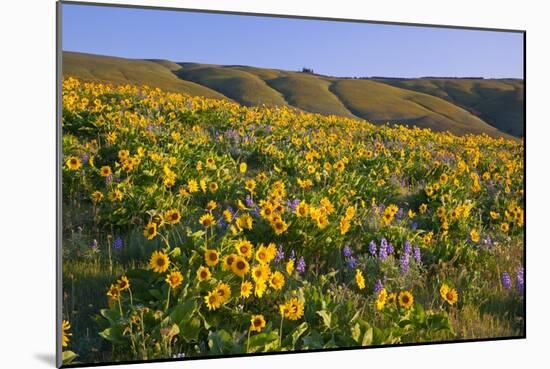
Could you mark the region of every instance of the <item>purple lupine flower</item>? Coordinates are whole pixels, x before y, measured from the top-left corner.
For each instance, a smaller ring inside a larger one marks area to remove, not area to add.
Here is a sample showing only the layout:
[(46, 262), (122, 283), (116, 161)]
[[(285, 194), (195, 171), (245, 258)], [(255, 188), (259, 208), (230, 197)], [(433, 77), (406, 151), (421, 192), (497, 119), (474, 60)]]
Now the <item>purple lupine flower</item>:
[(86, 164), (87, 162), (88, 164), (89, 159), (89, 155), (85, 153), (81, 155), (81, 158), (82, 162)]
[(115, 178), (116, 182), (120, 182), (121, 180), (120, 172), (118, 172), (117, 171), (116, 176)]
[(483, 240), (483, 244), (487, 247), (489, 247), (489, 248), (493, 246), (493, 243), (491, 238), (488, 234)]
[(512, 285), (510, 276), (508, 272), (503, 272), (501, 278), (502, 284), (504, 288), (508, 290), (511, 289)]
[(344, 257), (348, 258), (352, 255), (352, 251), (350, 247), (348, 246), (350, 245), (346, 245), (343, 249), (343, 253)]
[(259, 208), (256, 205), (253, 210), (251, 212), (254, 217), (259, 218), (260, 216)]
[(393, 254), (395, 250), (394, 251), (394, 246), (390, 243), (389, 242), (386, 248), (386, 252), (388, 256), (389, 255)]
[(372, 256), (376, 256), (377, 246), (375, 241), (373, 240), (371, 240), (369, 244), (369, 252)]
[(303, 274), (304, 273), (306, 268), (306, 264), (304, 259), (303, 256), (301, 256), (297, 263), (296, 270), (301, 274)]
[(222, 216), (223, 217), (219, 217), (216, 224), (218, 225), (216, 226), (222, 229), (226, 228), (228, 224), (227, 223), (224, 217)]
[(300, 199), (295, 199), (291, 201), (290, 200), (286, 200), (286, 206), (293, 212), (295, 212), (297, 207), (300, 202)]
[(421, 264), (421, 251), (419, 247), (417, 246), (415, 246), (413, 250), (413, 257), (414, 259), (417, 264)]
[(279, 247), (276, 253), (274, 260), (275, 263), (279, 263), (280, 261), (284, 259), (284, 251), (282, 245), (279, 245)]
[(524, 279), (524, 268), (520, 266), (517, 270), (516, 273), (516, 287), (518, 291), (519, 292), (523, 294), (525, 286)]
[(119, 236), (117, 236), (114, 241), (113, 244), (113, 248), (116, 249), (120, 249), (123, 245), (123, 241), (121, 237)]
[(245, 203), (247, 207), (251, 208), (254, 207), (255, 204), (253, 200), (249, 194), (247, 194), (245, 199)]
[(93, 249), (97, 249), (98, 247), (98, 241), (95, 239), (94, 238), (91, 244), (91, 246)]
[(414, 231), (418, 228), (418, 224), (416, 222), (412, 222), (410, 226), (413, 231)]
[(383, 204), (381, 204), (378, 209), (378, 213), (381, 214), (382, 214), (385, 208), (385, 205)]
[(382, 261), (386, 260), (388, 257), (388, 248), (383, 245), (380, 245), (380, 249), (378, 252), (378, 258)]
[(400, 271), (402, 275), (404, 275), (408, 273), (409, 267), (409, 255), (407, 254), (405, 254), (400, 257)]
[(375, 284), (374, 289), (374, 293), (377, 294), (383, 289), (383, 285), (381, 280), (379, 278)]
[(352, 256), (350, 256), (350, 257), (346, 259), (347, 264), (350, 269), (355, 269), (357, 264), (356, 261), (356, 259)]
[(403, 215), (403, 208), (399, 208), (395, 215), (396, 220), (397, 219), (401, 219)]
[(404, 252), (406, 255), (410, 255), (412, 251), (412, 247), (411, 243), (407, 240), (405, 240), (404, 245)]
[(113, 177), (111, 173), (109, 176), (105, 177), (105, 182), (107, 186), (111, 184), (113, 180)]
[(387, 249), (388, 245), (384, 238), (383, 238), (379, 248), (379, 258), (381, 261), (385, 261), (387, 259), (388, 255)]

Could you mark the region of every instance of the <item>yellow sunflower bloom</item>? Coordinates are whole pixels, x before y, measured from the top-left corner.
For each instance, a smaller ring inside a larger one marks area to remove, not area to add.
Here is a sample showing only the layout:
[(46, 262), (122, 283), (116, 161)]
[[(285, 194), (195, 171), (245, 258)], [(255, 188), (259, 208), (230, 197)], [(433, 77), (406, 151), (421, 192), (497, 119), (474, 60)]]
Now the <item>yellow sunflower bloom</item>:
[(357, 269), (356, 268), (355, 280), (358, 287), (361, 290), (365, 288), (365, 282), (363, 274), (361, 270)]
[(182, 274), (178, 271), (172, 271), (172, 272), (168, 274), (165, 280), (169, 285), (172, 289), (174, 289), (181, 285), (184, 279)]
[(143, 235), (149, 240), (151, 240), (155, 238), (157, 234), (157, 224), (153, 222), (149, 222), (145, 227), (143, 231)]
[(216, 222), (214, 218), (211, 214), (205, 214), (199, 218), (199, 223), (205, 227), (206, 228), (210, 227), (216, 224)]
[(82, 163), (80, 159), (78, 157), (72, 156), (68, 158), (66, 162), (66, 166), (71, 170), (77, 170), (81, 167)]
[(209, 266), (214, 266), (218, 264), (219, 260), (219, 256), (217, 250), (207, 249), (204, 255), (206, 263)]
[(411, 292), (407, 291), (401, 291), (398, 296), (398, 301), (400, 306), (406, 309), (410, 309), (414, 302), (414, 298)]
[(252, 290), (252, 283), (249, 281), (243, 281), (241, 284), (240, 293), (240, 297), (245, 298), (246, 298), (250, 297)]
[(254, 315), (251, 318), (251, 322), (250, 329), (251, 331), (260, 332), (264, 326), (265, 328), (266, 322), (263, 315)]
[(206, 295), (204, 299), (207, 306), (209, 310), (216, 310), (221, 306), (222, 302), (222, 301), (217, 291), (210, 291), (207, 296)]
[(165, 213), (164, 218), (166, 221), (167, 222), (174, 225), (175, 224), (179, 223), (181, 219), (181, 214), (178, 209), (170, 209)]
[(100, 175), (103, 177), (108, 177), (112, 175), (112, 171), (110, 167), (111, 166), (102, 166), (100, 169)]
[(218, 294), (220, 297), (222, 303), (223, 303), (229, 300), (231, 296), (231, 290), (228, 284), (224, 283), (220, 283), (215, 290)]
[(197, 279), (202, 282), (203, 281), (207, 281), (211, 279), (211, 273), (208, 267), (201, 266), (197, 271)]
[(243, 257), (239, 256), (237, 256), (234, 260), (231, 265), (231, 270), (238, 276), (242, 278), (247, 274), (250, 268), (249, 267), (249, 263)]
[(150, 266), (153, 271), (157, 273), (163, 273), (167, 271), (171, 263), (169, 258), (168, 255), (161, 251), (154, 251), (151, 256), (149, 263)]
[(249, 259), (252, 257), (253, 253), (253, 246), (251, 242), (245, 239), (241, 239), (236, 242), (235, 247), (237, 251), (238, 254)]
[(65, 320), (63, 320), (62, 323), (62, 347), (67, 347), (69, 343), (70, 339), (69, 337), (73, 336), (72, 335), (69, 331), (71, 327), (69, 321)]
[(285, 283), (285, 279), (283, 274), (278, 271), (277, 271), (272, 274), (271, 275), (269, 279), (269, 286), (276, 290), (281, 290), (283, 287)]

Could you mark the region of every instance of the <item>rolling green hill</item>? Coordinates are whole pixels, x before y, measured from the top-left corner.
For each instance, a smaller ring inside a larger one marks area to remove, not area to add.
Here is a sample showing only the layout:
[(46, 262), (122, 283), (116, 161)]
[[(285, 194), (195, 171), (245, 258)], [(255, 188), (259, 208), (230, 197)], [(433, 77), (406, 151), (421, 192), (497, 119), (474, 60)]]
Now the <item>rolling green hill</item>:
[(206, 87), (196, 83), (179, 79), (167, 65), (172, 65), (167, 61), (138, 60), (81, 53), (63, 52), (63, 75), (68, 76), (74, 76), (84, 80), (110, 82), (118, 84), (127, 83), (146, 85), (160, 88), (167, 91), (189, 93), (189, 94), (215, 98), (224, 98), (223, 95)]
[(345, 79), (334, 82), (332, 90), (354, 114), (374, 123), (399, 122), (429, 128), (436, 131), (450, 131), (458, 134), (473, 133), (479, 133), (498, 134), (498, 130), (463, 109), (440, 98), (426, 94), (404, 89), (397, 88), (386, 84), (370, 80), (358, 79)]
[(377, 124), (400, 123), (441, 131), (449, 131), (456, 134), (475, 133), (485, 133), (492, 136), (523, 137), (523, 80), (447, 79), (358, 79), (329, 77), (314, 74), (244, 66), (226, 66), (152, 59), (148, 60), (129, 59), (71, 52), (63, 52), (63, 75), (88, 80), (96, 80), (115, 83), (144, 84), (166, 90), (214, 98), (226, 98), (248, 106), (257, 105), (279, 106), (284, 105), (311, 112), (365, 119)]
[(486, 122), (502, 131), (518, 137), (524, 136), (524, 84), (522, 80), (510, 79), (491, 80), (483, 79), (448, 79), (431, 78), (427, 79), (380, 79), (379, 81), (399, 87), (440, 97), (466, 109)]
[(268, 86), (265, 81), (255, 75), (243, 70), (214, 66), (198, 66), (194, 64), (192, 67), (185, 67), (185, 65), (179, 70), (174, 73), (182, 79), (192, 81), (210, 88), (217, 91), (234, 100), (246, 106), (266, 104), (264, 105), (274, 106), (287, 105), (284, 97), (277, 91)]

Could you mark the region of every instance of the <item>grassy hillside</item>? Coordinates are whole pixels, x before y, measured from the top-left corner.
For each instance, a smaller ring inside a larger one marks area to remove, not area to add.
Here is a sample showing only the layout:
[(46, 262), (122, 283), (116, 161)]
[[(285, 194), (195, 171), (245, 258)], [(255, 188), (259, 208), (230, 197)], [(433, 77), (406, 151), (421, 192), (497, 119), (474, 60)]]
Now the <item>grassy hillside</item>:
[(208, 66), (193, 64), (190, 65), (183, 63), (181, 69), (175, 72), (178, 77), (201, 84), (219, 92), (232, 99), (246, 106), (266, 104), (270, 106), (287, 105), (284, 97), (277, 91), (271, 88), (259, 77), (246, 71), (218, 66)]
[(475, 79), (383, 79), (379, 81), (398, 87), (421, 92), (440, 97), (464, 108), (478, 116), (486, 122), (504, 132), (520, 137), (524, 136), (524, 84), (522, 80), (509, 79), (497, 80)]
[(357, 117), (347, 109), (339, 98), (330, 91), (331, 82), (324, 79), (304, 74), (296, 73), (293, 75), (282, 76), (268, 81), (268, 84), (282, 93), (291, 105), (310, 112), (339, 115), (349, 117)]
[(117, 83), (145, 84), (168, 91), (181, 92), (204, 97), (229, 99), (246, 106), (262, 105), (275, 106), (289, 106), (309, 112), (366, 119), (376, 123), (402, 123), (440, 131), (447, 130), (455, 134), (476, 133), (485, 133), (495, 137), (523, 136), (523, 82), (516, 80), (442, 79), (360, 79), (334, 78), (312, 74), (246, 66), (226, 66), (196, 63), (176, 63), (172, 61), (155, 59), (137, 60), (70, 52), (64, 52), (63, 76), (73, 76), (84, 80), (103, 81)]
[(489, 133), (498, 134), (497, 130), (470, 113), (440, 98), (390, 86), (386, 84), (368, 80), (348, 80), (335, 81), (331, 89), (353, 113), (374, 123), (397, 122), (415, 125), (425, 128), (430, 128), (436, 131), (443, 131), (448, 130), (459, 134), (470, 133)]
[(188, 94), (214, 98), (225, 98), (222, 94), (196, 83), (179, 79), (167, 65), (168, 61), (161, 61), (137, 60), (81, 53), (63, 52), (63, 76), (73, 76), (84, 80), (110, 82), (118, 84), (127, 83), (146, 85), (157, 87), (167, 91), (188, 93)]

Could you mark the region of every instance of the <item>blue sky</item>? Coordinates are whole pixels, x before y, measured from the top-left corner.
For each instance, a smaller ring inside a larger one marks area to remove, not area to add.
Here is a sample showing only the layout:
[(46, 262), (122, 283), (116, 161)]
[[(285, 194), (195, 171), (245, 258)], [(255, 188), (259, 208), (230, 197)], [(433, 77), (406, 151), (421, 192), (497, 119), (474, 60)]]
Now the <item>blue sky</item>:
[(477, 76), (488, 78), (523, 78), (523, 35), (519, 33), (389, 25), (218, 14), (63, 4), (62, 44), (65, 51), (76, 51), (132, 58), (151, 58), (166, 59), (178, 62), (196, 62), (231, 65), (248, 65), (298, 71), (303, 67), (313, 68), (316, 73), (338, 76), (374, 76), (397, 77), (444, 76), (466, 77)]

